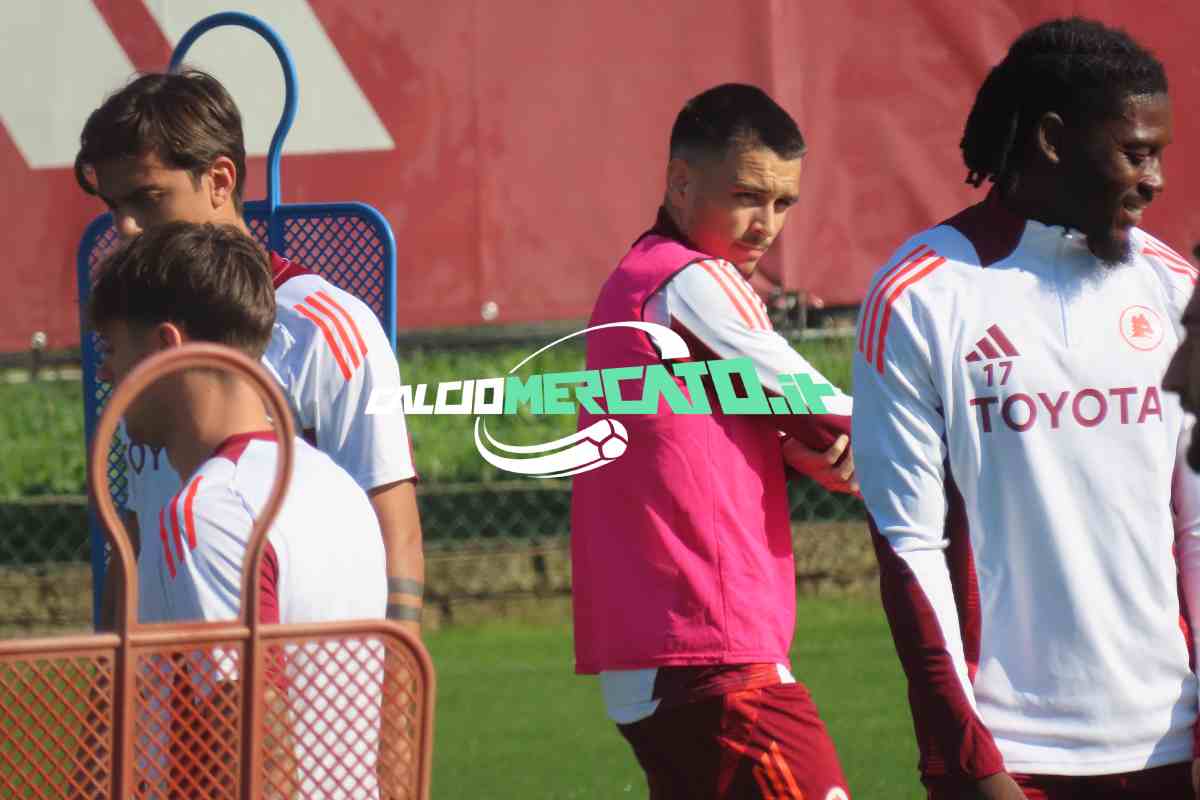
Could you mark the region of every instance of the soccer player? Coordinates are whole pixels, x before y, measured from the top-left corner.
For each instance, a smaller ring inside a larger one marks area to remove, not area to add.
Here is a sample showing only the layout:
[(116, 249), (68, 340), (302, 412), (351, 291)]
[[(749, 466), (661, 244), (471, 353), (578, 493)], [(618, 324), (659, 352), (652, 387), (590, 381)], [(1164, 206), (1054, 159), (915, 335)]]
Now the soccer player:
[[(138, 572), (154, 576), (138, 593), (143, 618), (152, 622), (235, 619), (240, 605), (241, 574), (251, 529), (273, 483), (278, 446), (258, 393), (239, 376), (212, 370), (189, 370), (165, 376), (146, 389), (126, 411), (125, 422), (130, 441), (165, 451), (184, 483), (158, 513), (155, 527), (142, 529), (159, 549), (142, 548), (142, 561), (153, 551), (160, 563)], [(275, 317), (275, 295), (267, 256), (254, 241), (234, 227), (176, 222), (157, 226), (126, 244), (102, 267), (90, 299), (90, 319), (106, 345), (101, 377), (118, 385), (138, 363), (152, 354), (191, 342), (216, 342), (259, 359), (271, 338)], [(262, 591), (261, 622), (301, 623), (385, 617), (387, 594), (383, 542), (375, 514), (364, 490), (332, 458), (296, 437), (293, 479), (270, 533), (259, 580)], [(378, 677), (351, 680), (349, 690), (338, 690), (337, 702), (355, 703), (362, 713), (351, 718), (343, 708), (318, 724), (311, 718), (335, 702), (318, 691), (325, 680), (308, 675), (304, 689), (305, 724), (297, 722), (296, 753), (319, 796), (372, 796), (339, 790), (337, 786), (374, 785), (372, 765), (379, 720)], [(213, 675), (199, 685), (222, 684), (236, 666), (208, 656), (189, 660), (189, 670)], [(321, 653), (290, 653), (287, 676), (300, 671), (320, 673)], [(176, 768), (193, 772), (203, 753), (174, 748)], [(172, 683), (170, 663), (151, 661), (165, 670), (158, 690), (165, 693)], [(336, 742), (316, 738), (323, 725), (338, 733)]]
[[(306, 439), (334, 458), (368, 493), (384, 536), (390, 592), (389, 617), (400, 621), (413, 633), (418, 634), (424, 573), (421, 532), (414, 487), (416, 477), (402, 409), (369, 415), (364, 412), (373, 392), (398, 390), (400, 378), (395, 356), (377, 318), (365, 304), (308, 270), (273, 253), (270, 257), (277, 302), (277, 321), (262, 361), (283, 387)], [(86, 122), (75, 164), (76, 178), (84, 191), (99, 196), (110, 209), (118, 235), (127, 238), (172, 220), (229, 224), (249, 232), (241, 215), (246, 171), (241, 117), (235, 103), (220, 83), (201, 71), (143, 75), (105, 100)], [(162, 457), (162, 451), (133, 444), (128, 451), (129, 506), (136, 514), (136, 528), (152, 532), (139, 543), (150, 550), (147, 565), (163, 563), (154, 535), (159, 511), (180, 487), (177, 466)], [(154, 582), (154, 575), (142, 572), (142, 585)]]
[[(599, 674), (606, 708), (646, 772), (651, 798), (746, 797), (842, 800), (849, 796), (836, 753), (810, 695), (790, 674), (788, 652), (795, 624), (795, 573), (784, 469), (785, 461), (833, 489), (854, 492), (853, 464), (847, 456), (850, 399), (830, 387), (826, 413), (788, 416), (682, 415), (623, 415), (630, 445), (620, 460), (574, 478), (572, 497), (572, 548), (576, 668), (580, 674)], [(638, 320), (668, 326), (685, 338), (693, 359), (748, 358), (767, 393), (781, 395), (780, 375), (800, 374), (819, 384), (828, 384), (772, 327), (764, 307), (747, 280), (775, 239), (798, 195), (805, 143), (794, 120), (758, 87), (729, 84), (709, 89), (684, 105), (671, 132), (665, 198), (654, 227), (638, 239), (602, 287), (589, 325)], [(639, 330), (616, 328), (587, 335), (587, 369), (650, 365), (661, 361), (649, 338)], [(579, 426), (585, 429), (595, 417), (581, 410)], [(633, 385), (626, 396), (642, 396)]]
[(909, 239), (877, 274), (862, 306), (854, 368), (854, 450), (880, 568), (883, 601), (907, 680), (923, 779), (931, 798), (1194, 798), (1191, 776), (1197, 717), (1197, 685), (1187, 620), (1197, 607), (1200, 498), (1195, 477), (1183, 468), (1185, 414), (1158, 385), (1182, 332), (1176, 324), (1198, 275), (1187, 261), (1139, 227), (1144, 211), (1164, 189), (1163, 156), (1172, 136), (1172, 112), (1163, 65), (1126, 33), (1077, 17), (1041, 24), (1023, 33), (981, 85), (961, 145), (971, 185), (992, 184), (984, 201)]

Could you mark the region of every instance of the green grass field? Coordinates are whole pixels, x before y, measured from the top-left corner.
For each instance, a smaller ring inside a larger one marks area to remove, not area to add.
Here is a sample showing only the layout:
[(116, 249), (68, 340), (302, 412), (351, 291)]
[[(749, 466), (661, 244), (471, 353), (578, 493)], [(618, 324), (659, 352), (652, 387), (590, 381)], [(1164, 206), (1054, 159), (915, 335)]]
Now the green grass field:
[[(0, 500), (47, 494), (84, 494), (85, 488), (81, 386), (72, 381), (9, 385), (0, 383), (0, 440), (6, 443), (0, 462)], [(481, 482), (507, 477), (481, 460), (472, 441), (472, 416), (410, 416), (408, 421), (417, 467), (426, 483)], [(543, 343), (521, 347), (491, 347), (468, 350), (411, 350), (399, 354), (403, 382), (415, 384), (502, 376)], [(575, 414), (536, 416), (523, 414), (489, 420), (489, 431), (502, 440), (518, 444), (551, 440), (575, 431)], [(798, 348), (833, 383), (849, 391), (851, 340), (836, 339), (804, 342)], [(532, 361), (520, 374), (559, 372), (583, 369), (582, 343), (569, 341)]]
[[(645, 781), (627, 745), (606, 718), (596, 679), (573, 675), (570, 625), (542, 626), (496, 623), (482, 627), (449, 629), (428, 634), (427, 641), (438, 673), (433, 794), (438, 800), (532, 798), (646, 798)], [(903, 679), (881, 608), (874, 601), (861, 599), (801, 599), (792, 658), (796, 677), (808, 685), (832, 734), (855, 799), (915, 800), (924, 796), (916, 775), (916, 752)]]

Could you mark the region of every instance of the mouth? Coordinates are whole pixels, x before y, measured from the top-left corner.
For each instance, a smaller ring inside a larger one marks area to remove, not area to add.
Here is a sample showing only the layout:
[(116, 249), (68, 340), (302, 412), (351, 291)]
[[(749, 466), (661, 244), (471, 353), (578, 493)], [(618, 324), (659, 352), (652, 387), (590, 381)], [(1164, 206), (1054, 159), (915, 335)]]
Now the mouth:
[(764, 245), (757, 245), (739, 242), (734, 246), (756, 259), (764, 255), (770, 244)]
[(1127, 201), (1122, 205), (1120, 222), (1122, 227), (1129, 228), (1137, 226), (1140, 222), (1144, 211), (1148, 204), (1144, 202), (1139, 203), (1135, 202)]

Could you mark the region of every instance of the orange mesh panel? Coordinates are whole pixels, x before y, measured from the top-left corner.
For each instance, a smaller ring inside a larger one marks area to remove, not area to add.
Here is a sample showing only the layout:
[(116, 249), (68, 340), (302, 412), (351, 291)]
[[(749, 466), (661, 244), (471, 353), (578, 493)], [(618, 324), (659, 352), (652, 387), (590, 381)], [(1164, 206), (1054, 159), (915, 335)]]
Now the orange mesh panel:
[(388, 800), (424, 797), (428, 782), (426, 751), (431, 733), (427, 723), (431, 698), (423, 665), (399, 636), (383, 632), (295, 637), (271, 634), (265, 652), (268, 698), (265, 708), (263, 743), (264, 786), (268, 797), (298, 797), (334, 800), (382, 797)]
[(242, 709), (241, 684), (238, 678), (240, 643), (233, 642), (216, 645), (177, 646), (140, 650), (136, 662), (134, 724), (132, 728), (136, 797), (155, 798), (238, 798), (240, 773)]
[(112, 741), (113, 658), (111, 654), (95, 653), (77, 656), (50, 654), (5, 659), (0, 665), (0, 796), (30, 798), (106, 798), (110, 796)]

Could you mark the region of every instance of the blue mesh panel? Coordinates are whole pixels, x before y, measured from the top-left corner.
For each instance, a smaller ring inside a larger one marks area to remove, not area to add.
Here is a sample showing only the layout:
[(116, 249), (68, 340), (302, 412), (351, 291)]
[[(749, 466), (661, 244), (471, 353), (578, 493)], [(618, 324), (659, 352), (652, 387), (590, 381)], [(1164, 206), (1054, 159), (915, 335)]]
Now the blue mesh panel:
[[(394, 347), (395, 341), (394, 286), (395, 255), (393, 238), (385, 220), (372, 207), (357, 203), (295, 204), (278, 206), (275, 215), (280, 245), (275, 248), (282, 255), (328, 279), (334, 285), (359, 297), (375, 312)], [(81, 342), (85, 411), (85, 434), (90, 442), (96, 424), (112, 388), (95, 377), (101, 358), (94, 333), (85, 332)], [(104, 216), (91, 223), (81, 243), (80, 258), (86, 258), (86, 283), (81, 269), (79, 291), (80, 309), (86, 309), (88, 295), (99, 266), (118, 242), (116, 233)], [(128, 486), (123, 447), (116, 439), (109, 449), (109, 471), (110, 493), (119, 506), (126, 502)], [(266, 248), (272, 231), (264, 203), (247, 202), (244, 214), (252, 235)], [(92, 514), (91, 529), (94, 553), (101, 553), (107, 541)], [(94, 558), (95, 580), (100, 582), (102, 562)]]

